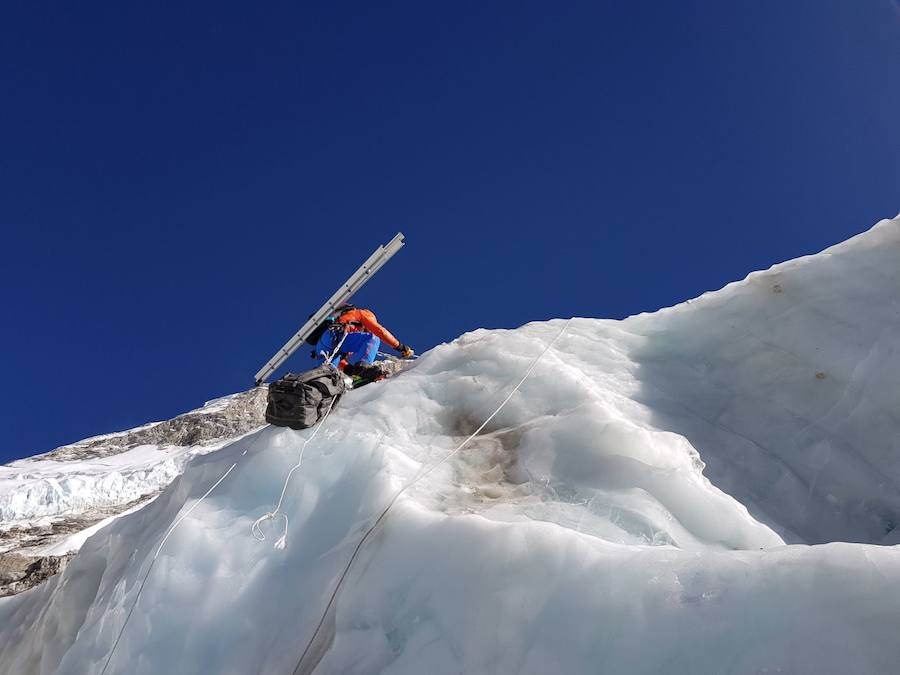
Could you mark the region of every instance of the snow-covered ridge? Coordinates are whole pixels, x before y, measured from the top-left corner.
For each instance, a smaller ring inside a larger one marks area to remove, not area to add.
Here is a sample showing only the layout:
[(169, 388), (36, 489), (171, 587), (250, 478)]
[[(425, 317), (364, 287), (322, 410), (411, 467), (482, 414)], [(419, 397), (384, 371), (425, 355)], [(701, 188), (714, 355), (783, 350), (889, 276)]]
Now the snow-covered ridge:
[(160, 448), (156, 446), (140, 446), (111, 457), (114, 461), (90, 461), (66, 464), (61, 467), (47, 462), (36, 462), (27, 471), (11, 470), (7, 467), (0, 468), (0, 529), (19, 526), (22, 522), (66, 514), (80, 514), (97, 507), (126, 503), (155, 492), (169, 483), (180, 473), (191, 452), (186, 448)]
[[(111, 523), (91, 537), (62, 574), (19, 596), (0, 601), (0, 662), (14, 673), (99, 673), (109, 658), (109, 672), (328, 673), (891, 673), (897, 668), (900, 609), (900, 548), (893, 546), (900, 516), (900, 304), (900, 218), (823, 253), (778, 266), (691, 303), (619, 322), (593, 319), (533, 323), (516, 330), (477, 330), (430, 351), (397, 377), (348, 394), (308, 447), (286, 493), (287, 549), (272, 548), (281, 521), (267, 524), (265, 543), (249, 536), (250, 523), (271, 509), (304, 442), (313, 432), (266, 427), (193, 460), (153, 503)], [(565, 333), (485, 431), (449, 462), (436, 464), (492, 412), (531, 362), (565, 328)], [(383, 520), (383, 509), (424, 467), (437, 467), (407, 490)], [(346, 566), (366, 530), (378, 523), (353, 565)], [(152, 565), (159, 543), (178, 518), (184, 517)]]
[(25, 464), (38, 460), (52, 460), (57, 462), (98, 459), (115, 455), (139, 446), (160, 446), (189, 447), (218, 444), (223, 440), (240, 435), (262, 424), (260, 412), (264, 407), (265, 389), (256, 389), (219, 398), (208, 402), (202, 407), (165, 421), (151, 423), (129, 430), (96, 436), (20, 461)]
[[(265, 389), (254, 390), (217, 399), (200, 408), (167, 421), (153, 423), (130, 430), (95, 437), (59, 448), (51, 452), (0, 466), (0, 552), (13, 550), (33, 539), (28, 535), (35, 528), (41, 528), (41, 544), (55, 544), (52, 529), (62, 519), (95, 514), (97, 520), (109, 515), (110, 509), (125, 508), (136, 501), (156, 494), (180, 474), (190, 457), (214, 450), (224, 443), (262, 425)], [(72, 528), (62, 526), (64, 535)], [(43, 531), (48, 528), (52, 531), (50, 537)]]

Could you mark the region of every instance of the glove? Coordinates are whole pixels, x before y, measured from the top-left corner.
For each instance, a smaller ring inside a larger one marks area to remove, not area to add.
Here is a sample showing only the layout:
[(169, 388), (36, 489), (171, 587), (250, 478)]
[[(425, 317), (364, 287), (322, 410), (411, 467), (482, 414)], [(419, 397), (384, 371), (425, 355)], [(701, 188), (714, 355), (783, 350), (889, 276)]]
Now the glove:
[(400, 343), (397, 348), (397, 350), (400, 354), (402, 358), (407, 359), (411, 358), (414, 354), (413, 349), (407, 345)]

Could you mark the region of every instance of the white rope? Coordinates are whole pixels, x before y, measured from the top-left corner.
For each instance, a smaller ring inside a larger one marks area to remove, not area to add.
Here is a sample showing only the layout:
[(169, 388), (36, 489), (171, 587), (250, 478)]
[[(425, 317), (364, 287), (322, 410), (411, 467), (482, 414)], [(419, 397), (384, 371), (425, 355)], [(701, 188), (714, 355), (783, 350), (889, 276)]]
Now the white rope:
[[(297, 462), (288, 473), (275, 509), (266, 513), (258, 518), (251, 526), (250, 531), (252, 537), (258, 541), (265, 541), (266, 537), (260, 526), (265, 521), (283, 517), (284, 527), (282, 535), (274, 544), (274, 549), (283, 550), (286, 546), (286, 541), (289, 523), (289, 519), (286, 513), (281, 510), (287, 489), (292, 476), (301, 466), (304, 452), (306, 447), (316, 436), (328, 418), (338, 397), (332, 397), (327, 410), (320, 422), (316, 426), (312, 433), (303, 443), (300, 450)], [(332, 365), (332, 360), (338, 353), (346, 338), (347, 334), (345, 331), (341, 339), (330, 355), (322, 352), (325, 357), (325, 364)]]
[(219, 486), (238, 464), (241, 458), (245, 456), (258, 440), (258, 435), (243, 451), (240, 456), (204, 494), (198, 499), (182, 514), (176, 520), (168, 529), (156, 550), (138, 588), (135, 599), (130, 608), (122, 625), (101, 671), (101, 675), (105, 674), (118, 645), (124, 633), (126, 627), (137, 605), (151, 571), (164, 546), (171, 535), (180, 524)]
[[(128, 612), (104, 664), (101, 675), (105, 675), (114, 654), (140, 598), (150, 574), (158, 557), (169, 538), (182, 522), (222, 483), (259, 439), (258, 434), (248, 447), (244, 449), (240, 456), (201, 497), (197, 500), (170, 526), (156, 550), (138, 588), (135, 598)], [(253, 525), (258, 530), (258, 524), (268, 516), (275, 517), (280, 509), (291, 474), (299, 467), (299, 460), (297, 466), (289, 473), (275, 512), (267, 514)], [(288, 520), (287, 515), (282, 513), (285, 520), (285, 533), (276, 543), (276, 547), (283, 548), (286, 544), (286, 537)], [(326, 360), (331, 365), (331, 360), (337, 353), (346, 338), (345, 332), (340, 341)], [(309, 439), (305, 442), (303, 447), (314, 438), (318, 431), (318, 426)], [(333, 398), (327, 412), (322, 421), (326, 419), (334, 404)], [(302, 459), (302, 449), (299, 457)]]
[[(493, 413), (468, 437), (458, 446), (435, 464), (419, 473), (406, 485), (399, 490), (360, 540), (337, 583), (323, 615), (298, 663), (299, 667), (317, 636), (344, 580), (363, 546), (377, 526), (381, 523), (395, 503), (404, 492), (464, 448), (499, 413), (530, 375), (543, 357), (565, 333), (572, 319), (568, 319), (557, 335), (531, 364), (523, 376)], [(257, 435), (240, 456), (204, 494), (198, 499), (170, 526), (156, 550), (138, 588), (135, 598), (118, 633), (101, 671), (101, 675), (105, 674), (140, 598), (153, 567), (169, 538), (184, 520), (220, 485), (261, 437)], [(251, 533), (258, 541), (266, 538), (259, 525), (266, 520), (281, 517), (285, 520), (284, 532), (274, 545), (278, 549), (285, 549), (288, 526), (288, 515), (281, 510), (288, 485), (294, 472), (300, 468), (305, 447), (316, 437), (320, 428), (324, 425), (334, 406), (335, 398), (332, 398), (325, 415), (301, 448), (297, 463), (288, 473), (275, 510), (257, 519), (251, 527)], [(343, 343), (346, 333), (332, 353), (332, 358)], [(330, 357), (326, 363), (332, 363)]]
[(557, 335), (531, 364), (519, 381), (503, 401), (487, 419), (469, 436), (456, 448), (435, 464), (415, 477), (411, 482), (402, 488), (392, 502), (406, 490), (463, 449), (475, 436), (479, 434), (496, 415), (501, 411), (530, 375), (541, 360), (550, 350), (566, 331), (572, 319), (566, 321), (563, 327)]
[(274, 510), (266, 513), (257, 519), (251, 526), (251, 536), (258, 541), (265, 541), (266, 537), (260, 527), (261, 523), (278, 518), (284, 518), (284, 527), (282, 535), (274, 545), (274, 549), (283, 550), (286, 546), (286, 540), (289, 522), (288, 515), (281, 510), (287, 489), (292, 476), (301, 466), (304, 452), (306, 447), (316, 436), (325, 423), (333, 408), (334, 403), (337, 397), (332, 398), (326, 413), (308, 438), (303, 441), (297, 462), (289, 471), (286, 478), (277, 504)]
[(296, 675), (321, 630), (332, 607), (339, 591), (359, 553), (370, 536), (384, 519), (403, 493), (431, 472), (463, 449), (503, 408), (531, 374), (537, 365), (567, 330), (573, 318), (569, 318), (557, 335), (535, 359), (518, 382), (506, 397), (488, 418), (471, 434), (453, 450), (432, 466), (419, 473), (396, 493), (374, 522), (366, 531), (355, 548), (348, 561), (333, 590), (323, 613), (293, 672)]

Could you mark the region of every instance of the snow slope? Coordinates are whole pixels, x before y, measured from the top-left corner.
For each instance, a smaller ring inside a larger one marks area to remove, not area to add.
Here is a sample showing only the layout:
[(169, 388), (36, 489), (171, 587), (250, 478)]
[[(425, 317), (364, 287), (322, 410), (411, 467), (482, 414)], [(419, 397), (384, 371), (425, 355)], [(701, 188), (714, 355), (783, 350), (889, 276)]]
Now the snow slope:
[(0, 553), (13, 550), (30, 555), (75, 551), (86, 537), (79, 528), (108, 519), (155, 495), (179, 474), (191, 457), (218, 449), (224, 444), (263, 424), (264, 390), (253, 390), (216, 399), (199, 408), (167, 421), (148, 424), (131, 430), (98, 436), (39, 455), (0, 466)]
[[(893, 673), (900, 656), (900, 549), (895, 546), (900, 519), (900, 391), (897, 352), (900, 342), (900, 218), (817, 255), (786, 263), (683, 305), (619, 322), (590, 319), (533, 323), (514, 331), (478, 330), (432, 350), (400, 376), (349, 394), (308, 445), (286, 493), (287, 547), (273, 548), (281, 522), (265, 523), (266, 542), (250, 537), (250, 524), (273, 507), (288, 472), (311, 433), (267, 427), (194, 460), (152, 504), (116, 520), (89, 538), (62, 574), (23, 594), (0, 601), (0, 665), (10, 673), (100, 673), (121, 631), (107, 673), (280, 673)], [(485, 431), (448, 462), (437, 464), (495, 409), (533, 360), (565, 327), (565, 333)], [(378, 519), (402, 486), (409, 486), (383, 519)], [(161, 541), (179, 517), (181, 521), (153, 561)]]
[(0, 467), (0, 515), (2, 527), (19, 526), (44, 518), (65, 514), (82, 513), (94, 508), (132, 501), (151, 493), (168, 484), (178, 475), (191, 452), (190, 448), (163, 448), (153, 445), (144, 445), (104, 459), (70, 462), (58, 462), (51, 460), (20, 461)]

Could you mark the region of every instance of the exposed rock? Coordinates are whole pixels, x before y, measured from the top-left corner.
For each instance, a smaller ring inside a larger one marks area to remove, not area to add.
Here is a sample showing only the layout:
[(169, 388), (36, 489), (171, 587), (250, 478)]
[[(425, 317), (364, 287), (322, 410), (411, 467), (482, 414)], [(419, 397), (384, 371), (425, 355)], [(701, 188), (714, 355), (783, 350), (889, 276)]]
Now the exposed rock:
[(13, 553), (0, 554), (0, 598), (20, 593), (39, 584), (48, 578), (62, 571), (75, 553), (58, 556), (49, 556), (31, 557)]
[[(64, 462), (99, 459), (112, 456), (142, 445), (189, 447), (214, 445), (248, 432), (264, 424), (267, 387), (262, 386), (214, 401), (204, 407), (178, 416), (170, 420), (150, 424), (127, 431), (86, 439), (28, 459)], [(46, 517), (37, 522), (18, 525), (7, 522), (0, 530), (0, 597), (13, 595), (33, 587), (62, 569), (74, 553), (58, 556), (39, 553), (74, 533), (82, 531), (108, 517), (120, 514), (140, 504), (149, 502), (160, 490), (156, 490), (131, 501), (93, 508), (85, 512)]]
[(150, 424), (117, 434), (95, 437), (64, 446), (39, 456), (34, 459), (66, 461), (102, 458), (117, 454), (138, 446), (148, 444), (182, 446), (208, 445), (248, 432), (265, 423), (264, 416), (267, 388), (260, 386), (220, 400), (218, 405), (214, 405), (192, 411), (169, 420)]

